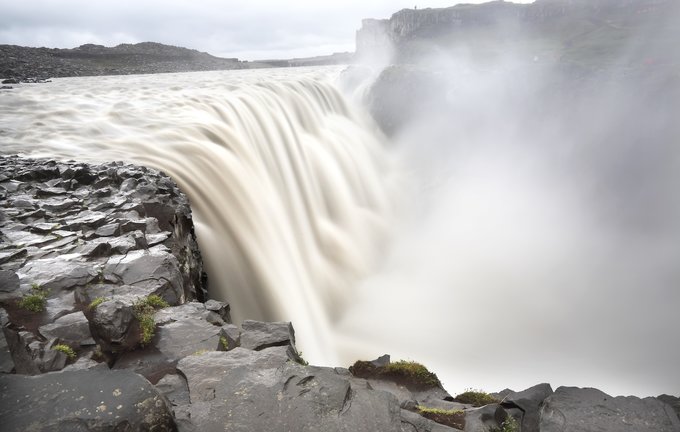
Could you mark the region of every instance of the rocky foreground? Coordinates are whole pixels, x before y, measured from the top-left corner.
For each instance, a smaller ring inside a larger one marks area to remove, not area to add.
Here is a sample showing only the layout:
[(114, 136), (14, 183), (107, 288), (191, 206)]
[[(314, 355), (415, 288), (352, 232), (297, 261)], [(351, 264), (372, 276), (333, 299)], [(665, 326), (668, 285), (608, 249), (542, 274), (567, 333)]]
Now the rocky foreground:
[(152, 169), (116, 163), (95, 165), (0, 156), (0, 323), (0, 423), (3, 431), (140, 431), (406, 431), (545, 432), (559, 431), (650, 432), (680, 431), (680, 399), (666, 395), (658, 398), (611, 397), (597, 390), (539, 385), (520, 392), (505, 391), (493, 395), (472, 391), (453, 397), (444, 390), (436, 376), (415, 362), (391, 362), (388, 356), (369, 362), (358, 362), (349, 369), (310, 366), (298, 355), (292, 324), (245, 321), (239, 327), (231, 323), (229, 305), (209, 299), (187, 199), (170, 178)]

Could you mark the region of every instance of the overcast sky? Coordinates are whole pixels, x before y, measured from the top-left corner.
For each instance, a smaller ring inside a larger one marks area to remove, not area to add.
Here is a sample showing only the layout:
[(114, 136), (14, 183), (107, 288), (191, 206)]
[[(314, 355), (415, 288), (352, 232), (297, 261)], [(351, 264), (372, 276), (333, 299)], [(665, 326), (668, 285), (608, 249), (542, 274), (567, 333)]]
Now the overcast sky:
[[(363, 18), (386, 18), (402, 8), (446, 7), (458, 3), (454, 0), (429, 0), (422, 4), (414, 0), (331, 0), (327, 1), (305, 0), (286, 1), (274, 0), (254, 0), (248, 1), (220, 0), (129, 0), (107, 1), (79, 0), (35, 0), (4, 2), (0, 16), (0, 44), (70, 48), (89, 43), (113, 46), (118, 44), (151, 41), (193, 48), (223, 57), (237, 57), (244, 60), (309, 56), (354, 50), (354, 35)], [(468, 0), (464, 3), (481, 3), (481, 0)]]

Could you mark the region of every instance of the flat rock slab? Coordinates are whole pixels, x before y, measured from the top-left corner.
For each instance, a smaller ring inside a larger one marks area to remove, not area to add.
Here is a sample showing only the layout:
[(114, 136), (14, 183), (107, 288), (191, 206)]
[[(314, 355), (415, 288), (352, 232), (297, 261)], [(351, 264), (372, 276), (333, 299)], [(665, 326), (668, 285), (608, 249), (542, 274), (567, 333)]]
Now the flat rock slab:
[(671, 407), (655, 398), (619, 397), (612, 397), (596, 389), (589, 388), (559, 387), (555, 392), (545, 400), (540, 415), (540, 432), (680, 432), (680, 421)]
[(217, 431), (269, 431), (273, 432), (302, 431), (370, 431), (401, 432), (401, 412), (396, 398), (388, 393), (353, 386), (349, 376), (337, 373), (334, 369), (302, 366), (288, 360), (287, 347), (273, 347), (257, 351), (239, 348), (226, 352), (212, 352), (183, 358), (178, 365), (178, 370), (187, 378), (191, 404), (188, 408), (192, 425), (197, 430), (208, 432)]
[(166, 400), (152, 385), (142, 377), (129, 371), (94, 370), (53, 373), (31, 377), (16, 375), (0, 375), (0, 423), (4, 432), (47, 431), (176, 431), (174, 421)]

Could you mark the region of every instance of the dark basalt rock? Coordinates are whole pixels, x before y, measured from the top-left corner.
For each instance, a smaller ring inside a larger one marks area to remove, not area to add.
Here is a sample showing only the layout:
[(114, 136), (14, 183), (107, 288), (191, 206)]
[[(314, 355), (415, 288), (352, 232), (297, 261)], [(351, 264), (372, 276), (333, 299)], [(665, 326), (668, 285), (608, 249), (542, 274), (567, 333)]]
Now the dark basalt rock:
[(3, 431), (12, 432), (61, 430), (84, 431), (124, 431), (175, 431), (176, 427), (167, 401), (155, 388), (140, 376), (129, 371), (94, 370), (66, 372), (29, 377), (18, 375), (0, 375), (0, 423)]
[(571, 387), (560, 387), (545, 400), (540, 413), (540, 432), (589, 432), (595, 430), (603, 432), (680, 432), (680, 421), (671, 407), (655, 398), (619, 397), (612, 397), (596, 389)]
[(519, 408), (523, 414), (520, 423), (521, 423), (523, 432), (539, 432), (540, 411), (544, 401), (547, 398), (554, 392), (548, 383), (543, 383), (517, 393), (513, 392), (505, 395), (501, 406), (508, 408)]

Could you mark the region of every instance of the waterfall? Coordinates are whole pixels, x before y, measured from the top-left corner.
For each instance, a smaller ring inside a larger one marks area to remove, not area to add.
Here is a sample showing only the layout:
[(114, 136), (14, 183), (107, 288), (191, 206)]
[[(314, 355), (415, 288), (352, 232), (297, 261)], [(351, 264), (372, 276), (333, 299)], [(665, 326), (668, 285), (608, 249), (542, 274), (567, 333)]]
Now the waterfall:
[(97, 161), (120, 160), (152, 166), (171, 175), (189, 197), (194, 214), (197, 235), (209, 277), (211, 297), (231, 302), (234, 319), (293, 320), (304, 355), (316, 363), (334, 362), (332, 344), (328, 341), (330, 324), (350, 298), (354, 281), (369, 269), (385, 233), (390, 206), (385, 179), (390, 175), (390, 166), (375, 126), (336, 90), (330, 81), (338, 68), (320, 68), (288, 72), (234, 71), (143, 76), (59, 79), (50, 84), (24, 87), (3, 94), (0, 106), (0, 152), (32, 156)]

